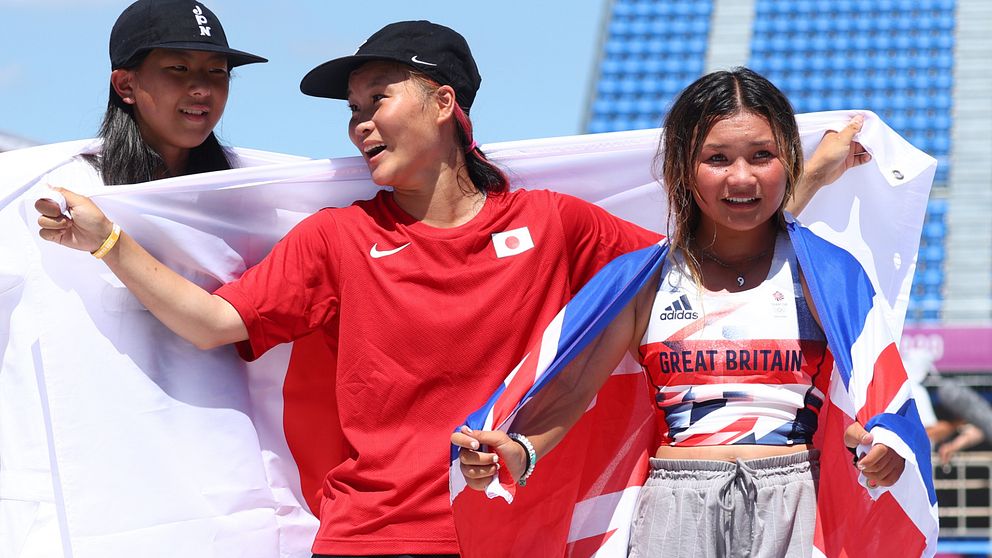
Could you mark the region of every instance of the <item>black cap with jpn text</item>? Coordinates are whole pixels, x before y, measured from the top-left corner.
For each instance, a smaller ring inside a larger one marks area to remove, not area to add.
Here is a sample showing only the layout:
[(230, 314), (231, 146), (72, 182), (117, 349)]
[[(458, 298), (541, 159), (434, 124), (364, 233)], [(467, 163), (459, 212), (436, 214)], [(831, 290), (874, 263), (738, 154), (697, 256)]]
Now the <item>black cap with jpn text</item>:
[(201, 3), (189, 0), (137, 0), (122, 12), (112, 29), (109, 48), (112, 69), (125, 68), (134, 65), (142, 55), (155, 48), (216, 52), (227, 55), (229, 67), (253, 63), (268, 62), (265, 58), (230, 48), (221, 23), (212, 12)]

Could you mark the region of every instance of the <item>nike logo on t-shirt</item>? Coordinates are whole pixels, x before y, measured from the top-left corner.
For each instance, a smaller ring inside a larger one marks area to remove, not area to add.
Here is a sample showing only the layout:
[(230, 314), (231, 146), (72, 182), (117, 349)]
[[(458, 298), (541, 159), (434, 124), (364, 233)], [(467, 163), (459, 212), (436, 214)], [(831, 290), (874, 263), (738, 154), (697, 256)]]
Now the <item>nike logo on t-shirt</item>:
[(373, 244), (370, 250), (370, 256), (376, 259), (388, 256), (395, 254), (410, 245), (409, 242), (405, 244), (394, 249), (381, 251), (377, 249), (377, 243)]

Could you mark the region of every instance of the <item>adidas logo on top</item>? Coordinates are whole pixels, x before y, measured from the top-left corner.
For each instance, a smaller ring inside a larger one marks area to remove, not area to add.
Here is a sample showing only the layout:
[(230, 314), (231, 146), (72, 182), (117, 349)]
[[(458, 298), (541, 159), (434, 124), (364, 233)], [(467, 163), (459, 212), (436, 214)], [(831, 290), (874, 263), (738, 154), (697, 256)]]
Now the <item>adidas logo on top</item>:
[(680, 298), (676, 300), (669, 306), (665, 308), (659, 316), (659, 320), (689, 319), (694, 320), (699, 318), (698, 312), (694, 311), (691, 306), (687, 295), (683, 294)]

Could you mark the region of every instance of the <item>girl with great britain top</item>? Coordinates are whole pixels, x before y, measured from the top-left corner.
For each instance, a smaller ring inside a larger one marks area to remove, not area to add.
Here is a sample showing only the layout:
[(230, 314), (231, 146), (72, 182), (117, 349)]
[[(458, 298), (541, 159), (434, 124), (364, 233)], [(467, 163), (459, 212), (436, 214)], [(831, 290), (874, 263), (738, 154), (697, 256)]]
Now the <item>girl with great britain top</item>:
[[(366, 159), (374, 183), (391, 188), (345, 208), (327, 208), (302, 221), (258, 264), (240, 278), (210, 294), (164, 267), (124, 231), (115, 237), (115, 227), (90, 200), (63, 190), (72, 218), (65, 218), (51, 201), (39, 200), (41, 237), (76, 249), (95, 251), (148, 309), (177, 334), (204, 349), (234, 342), (245, 359), (255, 359), (272, 347), (319, 330), (334, 355), (327, 372), (335, 374), (338, 414), (349, 457), (326, 474), (319, 513), (320, 527), (312, 551), (319, 555), (433, 555), (458, 553), (448, 501), (446, 444), (451, 428), (480, 403), (479, 394), (492, 392), (529, 344), (530, 329), (548, 321), (594, 273), (614, 257), (657, 241), (660, 236), (614, 217), (594, 205), (553, 191), (510, 191), (507, 177), (476, 147), (468, 114), (481, 80), (465, 38), (448, 28), (422, 20), (389, 24), (369, 38), (354, 55), (332, 60), (312, 70), (300, 84), (305, 94), (347, 100), (351, 111), (349, 137)], [(859, 122), (828, 139), (816, 156), (822, 173), (803, 190), (807, 198), (850, 166), (867, 160), (851, 140)], [(494, 234), (514, 234), (519, 242), (512, 251), (494, 243)]]
[[(705, 75), (681, 93), (666, 119), (660, 153), (671, 218), (671, 256), (633, 302), (552, 382), (518, 413), (508, 433), (462, 429), (450, 437), (460, 450), (461, 468), (473, 489), (484, 489), (501, 464), (522, 485), (542, 455), (546, 455), (575, 423), (627, 350), (640, 361), (656, 392), (661, 436), (632, 526), (630, 556), (808, 556), (812, 554), (819, 452), (811, 446), (831, 369), (825, 338), (784, 227), (783, 210), (803, 170), (798, 129), (789, 101), (769, 81), (747, 69)], [(879, 443), (857, 461), (870, 486), (894, 484), (904, 468), (904, 459)], [(847, 446), (872, 443), (872, 436), (855, 422), (844, 435)], [(688, 353), (690, 359), (669, 358)]]

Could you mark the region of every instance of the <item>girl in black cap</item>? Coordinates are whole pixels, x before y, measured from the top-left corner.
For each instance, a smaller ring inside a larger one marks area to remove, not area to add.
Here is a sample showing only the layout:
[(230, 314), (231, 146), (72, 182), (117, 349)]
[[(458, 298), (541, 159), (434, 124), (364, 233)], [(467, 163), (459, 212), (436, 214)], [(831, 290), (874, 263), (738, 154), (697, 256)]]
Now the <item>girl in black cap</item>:
[[(111, 67), (109, 99), (99, 134), (100, 139), (49, 172), (41, 181), (57, 185), (71, 185), (76, 188), (139, 183), (164, 177), (227, 169), (240, 163), (218, 143), (213, 130), (223, 113), (227, 99), (230, 69), (239, 65), (267, 61), (260, 57), (230, 48), (220, 21), (205, 5), (189, 0), (138, 0), (123, 11), (112, 28), (109, 44)], [(52, 496), (40, 496), (30, 538), (37, 546), (25, 547), (24, 552), (32, 555), (63, 556), (58, 528)], [(34, 479), (50, 466), (46, 454), (23, 451), (31, 475), (21, 482), (15, 471), (11, 477), (13, 485), (36, 486)], [(52, 492), (51, 484), (42, 484), (38, 490)], [(44, 437), (40, 439), (35, 446), (45, 447)], [(47, 459), (31, 460), (33, 454)], [(40, 426), (45, 422), (39, 417), (36, 422)], [(31, 432), (25, 438), (36, 438)]]
[(188, 0), (138, 0), (123, 11), (112, 29), (109, 48), (112, 68), (108, 105), (99, 134), (103, 141), (100, 152), (87, 157), (106, 185), (138, 183), (160, 178), (232, 168), (231, 163), (212, 132), (223, 113), (227, 101), (230, 70), (240, 65), (267, 61), (263, 58), (230, 48), (220, 21), (201, 3)]
[[(613, 217), (600, 208), (567, 195), (546, 191), (509, 190), (509, 180), (476, 146), (468, 114), (481, 80), (465, 38), (446, 27), (421, 20), (390, 24), (369, 38), (354, 55), (333, 60), (312, 70), (300, 83), (304, 94), (347, 100), (352, 114), (348, 134), (365, 159), (375, 183), (388, 188), (349, 207), (324, 209), (301, 222), (263, 260), (237, 280), (210, 294), (162, 266), (86, 198), (64, 192), (74, 219), (68, 220), (46, 201), (39, 202), (41, 237), (78, 249), (95, 251), (150, 311), (177, 333), (203, 349), (233, 342), (245, 358), (255, 359), (274, 346), (318, 331), (331, 351), (324, 372), (335, 376), (338, 417), (346, 446), (342, 462), (326, 464), (319, 505), (320, 528), (312, 549), (320, 555), (452, 555), (459, 552), (447, 499), (448, 433), (481, 402), (474, 394), (491, 393), (530, 344), (532, 330), (547, 322), (598, 269), (616, 256), (657, 241), (660, 235)], [(831, 164), (842, 171), (851, 137), (847, 134)]]

